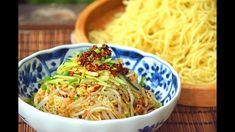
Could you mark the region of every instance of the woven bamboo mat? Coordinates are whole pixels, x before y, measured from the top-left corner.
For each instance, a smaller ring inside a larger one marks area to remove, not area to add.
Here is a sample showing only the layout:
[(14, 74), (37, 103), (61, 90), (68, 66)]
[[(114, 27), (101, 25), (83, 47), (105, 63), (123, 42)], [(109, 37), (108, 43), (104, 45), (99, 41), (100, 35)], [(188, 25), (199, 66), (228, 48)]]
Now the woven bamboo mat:
[[(190, 107), (179, 105), (177, 105), (175, 109), (169, 118), (158, 131), (159, 132), (216, 132), (216, 114), (217, 112), (215, 107), (205, 108), (194, 107)], [(25, 57), (35, 52), (40, 50), (50, 48), (59, 45), (65, 44), (69, 44), (70, 42), (70, 35), (72, 31), (71, 29), (57, 29), (55, 30), (20, 30), (18, 36), (18, 45), (19, 49), (18, 56), (18, 60), (20, 60)], [(18, 127), (18, 131), (21, 132), (35, 132), (35, 130), (33, 129), (25, 123), (23, 121), (19, 116)]]

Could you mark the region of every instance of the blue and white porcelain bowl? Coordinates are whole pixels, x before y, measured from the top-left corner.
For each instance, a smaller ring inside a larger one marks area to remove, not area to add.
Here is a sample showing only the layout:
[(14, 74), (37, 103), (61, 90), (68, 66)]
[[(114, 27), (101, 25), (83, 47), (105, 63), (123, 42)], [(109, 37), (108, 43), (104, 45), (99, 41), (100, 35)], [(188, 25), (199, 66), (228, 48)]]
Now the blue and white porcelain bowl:
[(18, 71), (18, 79), (19, 97), (18, 99), (19, 111), (20, 116), (32, 127), (38, 132), (149, 132), (154, 131), (160, 127), (168, 118), (172, 112), (179, 98), (181, 89), (180, 78), (174, 69), (165, 61), (156, 56), (133, 48), (109, 44), (112, 51), (112, 58), (122, 58), (125, 66), (135, 71), (139, 76), (138, 80), (142, 75), (147, 77), (145, 85), (145, 89), (152, 91), (155, 95), (156, 99), (160, 101), (163, 106), (147, 114), (123, 119), (92, 121), (68, 118), (43, 112), (24, 102), (20, 97), (31, 97), (33, 92), (37, 91), (39, 87), (37, 81), (41, 80), (44, 76), (53, 74), (61, 63), (76, 52), (78, 51), (82, 51), (92, 46), (92, 44), (77, 44), (73, 45), (63, 45), (50, 49), (37, 52), (25, 58), (19, 62)]

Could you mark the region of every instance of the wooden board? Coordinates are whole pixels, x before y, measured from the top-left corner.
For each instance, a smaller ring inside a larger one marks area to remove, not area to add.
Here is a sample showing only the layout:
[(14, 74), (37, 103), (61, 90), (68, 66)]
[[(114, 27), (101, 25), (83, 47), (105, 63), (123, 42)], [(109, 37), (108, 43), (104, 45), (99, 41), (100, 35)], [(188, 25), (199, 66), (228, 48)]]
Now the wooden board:
[[(85, 42), (89, 42), (89, 40), (87, 36), (88, 32), (94, 29), (99, 29), (104, 27), (107, 23), (111, 21), (115, 13), (122, 12), (123, 12), (125, 8), (124, 7), (122, 3), (122, 0), (97, 0), (91, 4), (84, 10), (81, 13), (76, 22), (74, 34), (73, 37), (74, 43)], [(216, 106), (216, 86), (212, 85), (213, 86), (203, 86), (197, 85), (199, 86), (192, 85), (182, 84), (181, 96), (179, 102), (179, 104), (181, 104), (189, 106), (196, 106), (205, 107)]]

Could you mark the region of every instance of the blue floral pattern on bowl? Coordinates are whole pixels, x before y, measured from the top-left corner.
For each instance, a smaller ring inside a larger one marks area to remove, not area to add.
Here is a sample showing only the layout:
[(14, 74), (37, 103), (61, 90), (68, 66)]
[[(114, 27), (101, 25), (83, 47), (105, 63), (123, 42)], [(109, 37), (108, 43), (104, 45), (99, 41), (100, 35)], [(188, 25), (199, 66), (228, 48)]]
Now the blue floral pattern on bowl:
[(150, 126), (146, 126), (143, 128), (138, 130), (138, 132), (153, 132), (159, 128), (165, 121), (163, 119), (161, 122), (157, 122), (157, 123)]
[[(178, 89), (178, 83), (180, 83), (175, 72), (173, 72), (168, 64), (150, 54), (143, 55), (143, 53), (123, 48), (118, 48), (114, 46), (110, 45), (112, 51), (112, 55), (113, 59), (122, 58), (123, 62), (124, 62), (124, 66), (134, 71), (138, 74), (138, 78), (139, 82), (142, 77), (146, 77), (146, 81), (144, 85), (146, 89), (151, 91), (155, 96), (157, 100), (161, 102), (163, 106), (166, 104), (175, 96)], [(76, 52), (85, 50), (91, 47), (93, 45), (79, 45), (73, 46), (68, 48), (66, 47), (59, 48), (50, 52), (43, 52), (36, 54), (32, 57), (19, 66), (18, 71), (18, 81), (19, 95), (23, 97), (31, 97), (33, 92), (36, 92), (40, 86), (37, 82), (42, 79), (47, 75), (52, 75), (56, 71), (57, 67), (65, 61), (69, 57), (73, 56)], [(158, 127), (165, 121), (162, 122), (151, 125), (153, 126), (145, 126), (144, 128), (137, 130), (140, 132), (149, 132)]]

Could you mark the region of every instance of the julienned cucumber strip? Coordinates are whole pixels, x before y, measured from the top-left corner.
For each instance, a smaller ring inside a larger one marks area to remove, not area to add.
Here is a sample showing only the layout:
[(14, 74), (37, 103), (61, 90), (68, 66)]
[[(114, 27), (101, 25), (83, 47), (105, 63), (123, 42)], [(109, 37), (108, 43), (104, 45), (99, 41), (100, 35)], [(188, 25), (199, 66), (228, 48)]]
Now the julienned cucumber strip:
[(131, 87), (135, 90), (139, 91), (139, 89), (133, 84), (131, 82), (126, 76), (120, 75), (120, 77), (124, 80), (129, 84), (130, 84)]

